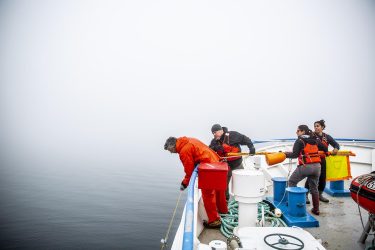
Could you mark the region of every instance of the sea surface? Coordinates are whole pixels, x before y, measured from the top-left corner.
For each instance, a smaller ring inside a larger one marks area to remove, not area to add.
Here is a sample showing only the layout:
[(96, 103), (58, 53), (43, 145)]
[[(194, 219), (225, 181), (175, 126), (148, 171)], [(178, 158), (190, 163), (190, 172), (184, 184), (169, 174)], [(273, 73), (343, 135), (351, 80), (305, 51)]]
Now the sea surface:
[[(170, 220), (179, 195), (179, 184), (183, 176), (183, 169), (176, 156), (160, 150), (165, 157), (154, 161), (146, 157), (122, 157), (129, 160), (105, 160), (93, 155), (92, 160), (76, 158), (61, 158), (49, 156), (35, 156), (22, 154), (18, 157), (6, 155), (4, 150), (1, 158), (0, 171), (0, 241), (1, 249), (160, 249), (160, 240), (165, 237)], [(181, 216), (186, 197), (184, 192), (169, 236), (169, 241), (171, 244)]]

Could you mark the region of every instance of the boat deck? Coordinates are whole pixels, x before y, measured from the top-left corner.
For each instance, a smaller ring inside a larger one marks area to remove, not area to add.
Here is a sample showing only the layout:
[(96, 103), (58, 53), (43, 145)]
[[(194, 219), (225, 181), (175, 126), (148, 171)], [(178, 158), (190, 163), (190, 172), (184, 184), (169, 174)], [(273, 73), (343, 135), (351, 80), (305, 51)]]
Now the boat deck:
[[(315, 217), (319, 222), (320, 227), (308, 228), (303, 228), (317, 239), (321, 239), (321, 243), (327, 250), (362, 250), (369, 246), (374, 238), (373, 235), (367, 237), (365, 244), (357, 243), (363, 231), (363, 227), (361, 221), (357, 203), (354, 202), (351, 197), (332, 197), (327, 194), (325, 195), (331, 202), (325, 203), (320, 202), (320, 215)], [(375, 161), (375, 152), (374, 145), (367, 146), (352, 144), (343, 144), (343, 149), (355, 152), (358, 156), (351, 158), (351, 172), (352, 176), (357, 176), (374, 171)], [(296, 166), (295, 162), (290, 161), (278, 167), (268, 167), (263, 156), (245, 158), (245, 169), (252, 169), (255, 165), (265, 173), (266, 180), (272, 185), (270, 182), (271, 178), (277, 176), (282, 176), (286, 177)], [(226, 237), (218, 230), (208, 229), (204, 229), (198, 238), (202, 243), (207, 244), (211, 241), (216, 239), (226, 241)], [(261, 150), (270, 152), (287, 151), (291, 149), (292, 144), (285, 143), (268, 146), (261, 149)], [(368, 212), (361, 208), (361, 212), (364, 226), (368, 219)], [(265, 196), (272, 196), (273, 188), (268, 187), (268, 191)], [(349, 188), (351, 180), (345, 181), (345, 189)], [(307, 205), (307, 211), (310, 211), (312, 205)], [(299, 186), (304, 186), (304, 181), (300, 181)], [(293, 166), (289, 167), (292, 162)]]
[[(328, 195), (325, 196), (331, 201), (328, 204), (320, 202), (320, 215), (315, 217), (319, 220), (320, 226), (315, 228), (303, 228), (310, 233), (316, 238), (321, 240), (324, 247), (330, 250), (340, 250), (345, 249), (352, 250), (363, 249), (371, 243), (373, 236), (368, 236), (365, 244), (360, 244), (358, 242), (363, 230), (360, 218), (357, 204), (353, 201), (351, 197), (331, 197)], [(201, 234), (199, 238), (200, 242), (207, 244), (212, 240), (216, 239), (226, 241), (226, 237), (222, 235), (219, 230), (209, 229), (205, 229)], [(367, 211), (361, 208), (361, 212), (364, 224), (366, 224), (368, 219), (368, 215)], [(306, 205), (309, 212), (311, 205)]]

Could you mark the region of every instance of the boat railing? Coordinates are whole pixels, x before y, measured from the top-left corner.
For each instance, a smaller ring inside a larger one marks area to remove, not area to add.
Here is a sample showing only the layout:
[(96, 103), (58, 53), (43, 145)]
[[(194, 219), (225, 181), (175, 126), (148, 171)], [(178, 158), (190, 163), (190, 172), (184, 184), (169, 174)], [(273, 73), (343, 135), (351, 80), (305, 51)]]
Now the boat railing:
[(185, 220), (184, 227), (183, 240), (183, 244), (182, 249), (185, 250), (190, 250), (194, 249), (194, 188), (196, 179), (198, 172), (198, 165), (193, 172), (191, 176), (190, 181), (188, 186), (188, 190), (187, 199), (185, 207)]
[[(346, 150), (355, 150), (357, 157), (353, 158), (352, 162), (363, 164), (372, 164), (375, 168), (375, 140), (371, 139), (366, 139), (344, 138), (336, 138), (335, 140), (339, 143), (342, 148)], [(296, 138), (285, 138), (281, 139), (277, 139), (263, 140), (254, 141), (254, 144), (269, 143), (277, 143), (271, 145), (265, 146), (257, 150), (259, 152), (276, 151), (291, 150), (290, 146), (291, 147)]]
[[(348, 138), (335, 138), (336, 141), (341, 142), (359, 143), (375, 143), (375, 140), (373, 139), (366, 139)], [(276, 139), (256, 140), (254, 142), (254, 144), (264, 143), (273, 142), (293, 142), (297, 139), (295, 138), (278, 138)]]
[[(339, 138), (334, 139), (339, 143), (342, 150), (349, 150), (355, 153), (356, 156), (350, 158), (351, 168), (351, 175), (355, 177), (361, 174), (370, 172), (375, 170), (375, 140), (369, 139), (361, 139)], [(272, 140), (272, 145), (265, 144), (265, 147), (257, 148), (257, 152), (268, 152), (287, 151), (291, 151), (293, 144), (296, 139), (288, 138), (277, 140)], [(281, 166), (277, 165), (272, 166), (264, 165), (264, 169), (271, 169), (275, 172), (279, 174), (280, 171), (274, 169), (274, 166)], [(281, 171), (283, 175), (287, 167), (286, 163), (280, 167), (285, 169)], [(263, 160), (257, 159), (256, 164), (260, 165)], [(295, 168), (296, 159), (293, 159), (290, 163), (294, 164)], [(288, 171), (290, 171), (290, 165), (288, 165)], [(271, 140), (267, 141), (271, 143)], [(267, 140), (263, 140), (263, 142)]]

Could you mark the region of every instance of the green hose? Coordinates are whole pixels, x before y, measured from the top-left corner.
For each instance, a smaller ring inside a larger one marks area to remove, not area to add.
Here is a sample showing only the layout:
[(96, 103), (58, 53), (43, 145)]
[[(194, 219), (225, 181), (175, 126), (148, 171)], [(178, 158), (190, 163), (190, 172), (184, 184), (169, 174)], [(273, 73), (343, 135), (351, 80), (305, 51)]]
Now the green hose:
[[(222, 223), (220, 230), (223, 235), (228, 238), (232, 235), (233, 235), (233, 230), (237, 225), (238, 227), (238, 204), (235, 200), (231, 200), (228, 205), (228, 214), (220, 214)], [(262, 214), (262, 207), (264, 208), (264, 212), (265, 214), (264, 218), (266, 223), (270, 224), (273, 227), (287, 227), (287, 226), (284, 221), (280, 218), (276, 217), (274, 213), (271, 212), (270, 207), (267, 203), (263, 202), (259, 202), (258, 205), (258, 220), (261, 220)]]

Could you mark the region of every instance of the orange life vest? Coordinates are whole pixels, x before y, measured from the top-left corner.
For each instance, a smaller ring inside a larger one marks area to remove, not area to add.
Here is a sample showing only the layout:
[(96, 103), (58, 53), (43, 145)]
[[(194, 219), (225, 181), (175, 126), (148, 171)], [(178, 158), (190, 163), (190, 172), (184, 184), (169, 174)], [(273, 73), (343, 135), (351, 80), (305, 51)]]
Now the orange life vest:
[[(317, 135), (318, 140), (328, 149), (329, 144), (325, 133), (323, 133), (322, 136), (321, 140), (320, 137)], [(326, 155), (321, 153), (320, 156), (323, 160), (326, 156)]]
[[(223, 141), (222, 146), (224, 150), (224, 152), (218, 152), (219, 156), (226, 157), (228, 156), (228, 153), (239, 153), (240, 151), (240, 149), (238, 147), (229, 145), (229, 133), (226, 133)], [(225, 160), (227, 161), (232, 161), (237, 160), (241, 158), (241, 156), (237, 157), (230, 157)]]
[(301, 140), (304, 145), (304, 149), (301, 152), (298, 158), (298, 164), (301, 165), (309, 164), (314, 163), (320, 163), (321, 161), (321, 159), (319, 153), (318, 147), (319, 146), (306, 143), (302, 140)]
[(327, 146), (327, 150), (329, 145), (325, 132), (324, 134), (323, 132), (321, 143), (322, 141), (322, 143), (326, 148)]

